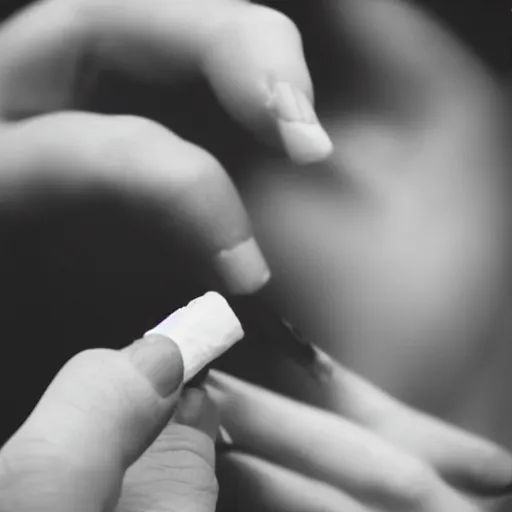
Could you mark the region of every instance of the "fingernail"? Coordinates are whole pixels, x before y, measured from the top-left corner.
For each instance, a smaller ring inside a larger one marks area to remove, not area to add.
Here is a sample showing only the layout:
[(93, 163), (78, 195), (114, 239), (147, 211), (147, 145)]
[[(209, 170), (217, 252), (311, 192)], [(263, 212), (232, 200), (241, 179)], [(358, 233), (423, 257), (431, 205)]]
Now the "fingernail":
[(204, 390), (196, 388), (189, 388), (184, 390), (173, 420), (177, 423), (193, 428), (202, 432), (209, 436), (213, 440), (215, 440), (217, 431), (219, 426), (219, 415), (217, 409)]
[(218, 431), (217, 436), (217, 440), (219, 444), (230, 445), (234, 445), (234, 442), (231, 436), (224, 426), (220, 425)]
[(226, 300), (219, 294), (215, 292), (209, 292), (201, 297), (192, 301), (186, 306), (176, 311), (157, 326), (146, 333), (146, 335), (157, 334), (170, 338), (178, 345), (182, 355), (184, 371), (184, 383), (188, 382), (210, 363), (243, 338), (244, 332), (238, 319)]
[(269, 280), (271, 276), (269, 268), (261, 251), (255, 239), (251, 237), (250, 239), (230, 249), (224, 250), (217, 254), (214, 260), (214, 266), (217, 272), (223, 280), (230, 293), (235, 294), (250, 294), (255, 292), (262, 288)]
[(149, 382), (159, 395), (165, 398), (178, 391), (183, 382), (184, 372), (184, 365), (182, 356), (179, 347), (171, 340), (165, 337), (158, 335), (148, 335), (122, 350), (129, 356), (132, 363), (137, 369)]
[(277, 120), (278, 130), (285, 148), (291, 160), (298, 164), (308, 164), (322, 161), (329, 157), (333, 150), (333, 145), (329, 136), (320, 123), (311, 102), (303, 92), (286, 82), (278, 82), (275, 87), (273, 95), (268, 105)]
[(244, 450), (243, 447), (235, 443), (216, 442), (215, 446), (216, 454), (219, 456), (227, 455), (235, 453), (247, 453), (247, 450)]

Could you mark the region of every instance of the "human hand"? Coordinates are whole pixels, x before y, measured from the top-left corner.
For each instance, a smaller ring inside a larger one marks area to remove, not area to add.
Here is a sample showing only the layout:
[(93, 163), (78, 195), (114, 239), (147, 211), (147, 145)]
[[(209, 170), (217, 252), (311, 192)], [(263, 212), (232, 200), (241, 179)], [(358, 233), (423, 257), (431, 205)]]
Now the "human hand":
[(96, 349), (80, 353), (62, 368), (28, 419), (0, 451), (0, 509), (5, 512), (52, 511), (93, 511), (186, 510), (204, 512), (216, 510), (217, 488), (214, 467), (214, 441), (218, 427), (217, 411), (202, 389), (182, 389), (204, 366), (243, 337), (242, 326), (223, 298), (210, 292), (178, 310), (134, 343), (121, 351)]
[[(326, 158), (333, 147), (314, 114), (312, 82), (303, 56), (300, 35), (291, 21), (274, 10), (246, 2), (227, 0), (117, 1), (48, 0), (37, 2), (0, 27), (0, 139), (2, 204), (30, 204), (33, 196), (52, 188), (66, 194), (104, 188), (116, 190), (135, 203), (141, 201), (160, 208), (166, 226), (198, 247), (231, 293), (250, 293), (267, 283), (270, 273), (251, 232), (249, 220), (234, 186), (218, 160), (204, 150), (184, 140), (159, 123), (136, 116), (103, 115), (79, 110), (88, 107), (105, 70), (114, 71), (127, 83), (134, 79), (149, 86), (138, 102), (151, 102), (155, 85), (169, 95), (171, 86), (187, 83), (191, 76), (204, 75), (229, 115), (249, 129), (284, 150), (299, 164)], [(204, 117), (198, 122), (208, 124)]]
[(218, 475), (220, 486), (219, 509), (228, 511), (323, 512), (407, 511), (424, 512), (474, 512), (493, 509), (499, 502), (499, 498), (510, 492), (512, 480), (512, 455), (503, 448), (404, 405), (355, 374), (332, 362), (330, 374), (324, 374), (321, 379), (307, 382), (311, 387), (318, 387), (331, 394), (337, 405), (337, 414), (298, 402), (217, 371), (210, 373), (207, 386), (209, 394), (220, 408), (222, 422), (234, 442), (218, 454)]
[(65, 365), (51, 384), (29, 418), (0, 451), (0, 509), (5, 512), (46, 511), (109, 511), (130, 512), (138, 510), (186, 510), (201, 512), (214, 511), (217, 497), (217, 486), (214, 469), (214, 440), (217, 427), (217, 411), (203, 391), (193, 388), (182, 390), (183, 369), (180, 351), (174, 343), (164, 338), (148, 339), (120, 351), (96, 349), (80, 353)]

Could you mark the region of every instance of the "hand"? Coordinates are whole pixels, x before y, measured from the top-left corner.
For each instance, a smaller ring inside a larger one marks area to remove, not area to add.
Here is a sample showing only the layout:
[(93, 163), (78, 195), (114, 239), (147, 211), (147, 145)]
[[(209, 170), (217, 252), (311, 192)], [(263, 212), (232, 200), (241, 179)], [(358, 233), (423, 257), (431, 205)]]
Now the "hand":
[[(0, 180), (3, 204), (31, 203), (36, 194), (53, 187), (68, 194), (99, 188), (112, 188), (131, 199), (160, 207), (165, 217), (164, 223), (199, 247), (231, 292), (248, 293), (257, 290), (269, 280), (270, 273), (253, 237), (245, 210), (233, 185), (219, 161), (206, 151), (186, 141), (155, 121), (135, 116), (108, 116), (76, 110), (90, 103), (107, 70), (122, 76), (124, 86), (135, 80), (148, 86), (142, 97), (144, 103), (154, 101), (151, 87), (160, 86), (167, 96), (171, 85), (186, 84), (191, 76), (204, 75), (222, 104), (233, 118), (287, 152), (295, 160), (302, 163), (325, 158), (333, 147), (314, 114), (312, 85), (302, 51), (300, 35), (291, 21), (274, 10), (246, 2), (227, 0), (158, 1), (48, 0), (37, 2), (4, 25), (0, 33), (0, 153), (2, 161)], [(203, 115), (199, 123), (208, 124)]]
[(218, 456), (218, 475), (220, 486), (220, 510), (252, 512), (365, 512), (395, 512), (401, 510), (420, 512), (473, 512), (485, 510), (497, 502), (495, 498), (510, 492), (512, 481), (512, 455), (498, 446), (403, 405), (368, 382), (331, 361), (331, 372), (314, 381), (303, 379), (309, 386), (323, 388), (324, 392), (332, 394), (338, 405), (338, 414), (311, 407), (216, 371), (210, 374), (207, 391), (221, 409), (221, 419), (234, 443)]
[(217, 485), (214, 469), (214, 444), (218, 423), (217, 410), (202, 390), (192, 388), (182, 391), (183, 363), (178, 347), (165, 337), (146, 338), (120, 351), (97, 349), (80, 353), (65, 365), (51, 384), (29, 418), (0, 451), (0, 510), (7, 512), (68, 512), (72, 510), (78, 512), (124, 512), (172, 510), (186, 510), (192, 512), (214, 512), (217, 498)]

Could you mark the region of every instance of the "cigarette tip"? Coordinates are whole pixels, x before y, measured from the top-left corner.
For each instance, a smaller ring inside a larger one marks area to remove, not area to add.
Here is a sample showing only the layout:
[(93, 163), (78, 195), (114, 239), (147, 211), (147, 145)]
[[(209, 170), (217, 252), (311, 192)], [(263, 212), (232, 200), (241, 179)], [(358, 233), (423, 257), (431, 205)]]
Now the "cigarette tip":
[(244, 337), (244, 333), (241, 323), (223, 296), (216, 292), (208, 292), (202, 296), (193, 300), (186, 306), (177, 310), (155, 327), (148, 331), (145, 335), (158, 334), (171, 339), (179, 346), (182, 355), (184, 366), (184, 382), (187, 382), (206, 366), (216, 359)]

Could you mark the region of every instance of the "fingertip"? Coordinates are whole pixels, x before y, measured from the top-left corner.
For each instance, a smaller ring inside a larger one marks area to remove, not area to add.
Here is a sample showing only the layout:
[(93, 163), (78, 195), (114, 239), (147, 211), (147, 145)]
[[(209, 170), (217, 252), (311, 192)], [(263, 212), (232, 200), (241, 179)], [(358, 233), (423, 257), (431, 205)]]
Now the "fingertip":
[(323, 161), (332, 151), (332, 142), (319, 121), (314, 106), (314, 91), (313, 82), (305, 56), (301, 32), (293, 21), (277, 9), (251, 4), (243, 4), (229, 11), (228, 21), (219, 25), (219, 29), (214, 32), (213, 42), (206, 51), (206, 70), (217, 94), (234, 118), (251, 128), (263, 141), (284, 151), (293, 162), (301, 165)]
[(289, 122), (278, 120), (278, 126), (284, 147), (291, 161), (296, 164), (301, 165), (306, 165), (325, 161), (332, 154), (334, 147), (332, 142), (327, 132), (319, 123), (309, 124), (298, 122)]
[(503, 449), (497, 448), (495, 452), (482, 459), (475, 458), (472, 462), (468, 463), (462, 468), (446, 469), (445, 477), (452, 485), (469, 493), (475, 495), (482, 497), (493, 498), (506, 496), (512, 494), (512, 455)]
[(237, 295), (254, 293), (267, 284), (271, 276), (270, 270), (263, 254), (255, 239), (252, 237), (247, 240), (231, 248), (220, 251), (214, 258), (214, 267), (231, 294)]
[(219, 412), (213, 401), (209, 398), (205, 390), (198, 388), (186, 388), (183, 393), (174, 418), (174, 422), (198, 430), (206, 435), (215, 442), (219, 425)]
[(331, 138), (320, 122), (310, 98), (300, 89), (287, 82), (280, 82), (275, 85), (272, 97), (268, 102), (267, 107), (275, 119), (282, 144), (291, 161), (299, 165), (304, 165), (321, 162), (328, 158), (332, 153), (334, 148)]

